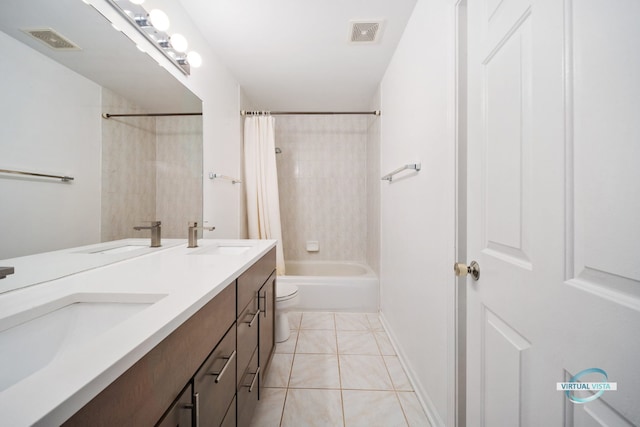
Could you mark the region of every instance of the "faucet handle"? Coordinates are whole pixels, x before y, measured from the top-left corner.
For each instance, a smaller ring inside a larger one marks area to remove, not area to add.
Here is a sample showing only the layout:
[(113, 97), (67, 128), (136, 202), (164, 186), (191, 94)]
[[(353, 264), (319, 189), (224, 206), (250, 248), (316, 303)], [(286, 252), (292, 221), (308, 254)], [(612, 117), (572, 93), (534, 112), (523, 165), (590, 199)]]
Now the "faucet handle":
[[(149, 220), (145, 221), (141, 221), (139, 222), (151, 224), (150, 225), (149, 227), (144, 227), (144, 229), (148, 229), (153, 227), (157, 227), (161, 226), (161, 221), (157, 220)], [(138, 226), (136, 227), (140, 227), (142, 226)], [(135, 226), (134, 228), (136, 228)]]
[(200, 229), (204, 230), (211, 231), (215, 230), (215, 227), (212, 227), (198, 226), (198, 222), (196, 221), (191, 221), (188, 223), (189, 229)]

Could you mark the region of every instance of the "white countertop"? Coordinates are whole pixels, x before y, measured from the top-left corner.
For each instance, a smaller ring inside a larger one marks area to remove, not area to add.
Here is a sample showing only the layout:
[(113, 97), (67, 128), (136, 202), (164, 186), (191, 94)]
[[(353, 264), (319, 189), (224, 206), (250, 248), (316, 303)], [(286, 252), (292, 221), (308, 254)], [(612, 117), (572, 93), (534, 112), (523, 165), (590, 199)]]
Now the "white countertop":
[[(76, 412), (153, 348), (277, 244), (274, 240), (214, 240), (204, 239), (199, 241), (200, 248), (190, 249), (186, 247), (186, 241), (176, 242), (177, 246), (140, 254), (134, 257), (46, 282), (42, 282), (42, 272), (38, 270), (38, 259), (44, 262), (48, 254), (31, 256), (33, 276), (42, 283), (0, 294), (0, 330), (6, 330), (8, 319), (19, 317), (21, 313), (55, 300), (89, 294), (109, 300), (109, 295), (124, 295), (131, 301), (156, 302), (102, 333), (65, 352), (64, 357), (54, 358), (46, 366), (15, 384), (0, 392), (0, 411), (3, 426), (59, 425)], [(60, 258), (58, 251), (54, 253), (60, 268), (68, 272), (76, 257), (81, 271), (86, 263), (87, 253), (69, 250), (70, 256)], [(222, 244), (252, 246), (243, 253), (231, 255), (205, 253), (207, 248)], [(20, 274), (30, 275), (23, 268)], [(98, 258), (102, 254), (91, 254)]]

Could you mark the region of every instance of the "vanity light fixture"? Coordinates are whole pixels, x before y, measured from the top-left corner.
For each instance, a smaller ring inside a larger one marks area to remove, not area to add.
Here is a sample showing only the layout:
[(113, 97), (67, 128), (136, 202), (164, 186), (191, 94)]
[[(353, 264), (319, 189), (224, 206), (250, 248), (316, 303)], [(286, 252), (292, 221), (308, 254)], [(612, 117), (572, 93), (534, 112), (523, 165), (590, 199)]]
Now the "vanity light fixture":
[(163, 32), (168, 30), (170, 26), (170, 21), (168, 17), (165, 12), (164, 12), (159, 9), (153, 9), (148, 13), (149, 20), (152, 26), (156, 28), (159, 31), (163, 31)]
[(182, 53), (186, 52), (188, 47), (188, 42), (186, 38), (180, 34), (172, 34), (169, 40), (171, 47), (176, 51)]
[(192, 51), (187, 53), (188, 43), (186, 38), (180, 34), (175, 34), (169, 35), (167, 32), (170, 26), (170, 20), (166, 13), (158, 9), (153, 9), (149, 12), (142, 6), (143, 0), (106, 0), (118, 13), (126, 19), (159, 51), (172, 63), (186, 75), (190, 75), (190, 71), (191, 67), (198, 68), (202, 63), (202, 58), (198, 53)]
[(187, 55), (187, 59), (189, 63), (190, 64), (195, 68), (199, 68), (202, 64), (202, 58), (200, 54), (194, 51), (190, 51)]

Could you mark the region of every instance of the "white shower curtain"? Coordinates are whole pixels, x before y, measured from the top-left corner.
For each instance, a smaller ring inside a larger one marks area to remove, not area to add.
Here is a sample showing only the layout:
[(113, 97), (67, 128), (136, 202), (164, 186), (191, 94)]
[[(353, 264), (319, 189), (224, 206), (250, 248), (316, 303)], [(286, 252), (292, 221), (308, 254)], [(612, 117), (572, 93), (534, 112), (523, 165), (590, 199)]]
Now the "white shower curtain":
[(256, 239), (276, 239), (278, 242), (276, 250), (277, 275), (284, 275), (285, 270), (282, 240), (277, 171), (276, 167), (274, 118), (269, 116), (258, 116), (256, 117), (246, 117), (244, 127), (244, 146), (245, 174), (249, 238)]

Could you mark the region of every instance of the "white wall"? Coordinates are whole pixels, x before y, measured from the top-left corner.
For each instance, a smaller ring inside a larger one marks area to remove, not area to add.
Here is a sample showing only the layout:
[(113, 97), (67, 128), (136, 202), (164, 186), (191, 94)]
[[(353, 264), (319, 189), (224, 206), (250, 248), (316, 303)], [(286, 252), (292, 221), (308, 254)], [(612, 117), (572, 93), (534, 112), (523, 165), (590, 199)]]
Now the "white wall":
[[(240, 221), (239, 226), (240, 228), (238, 238), (248, 238), (248, 221), (246, 197), (246, 188), (243, 184), (241, 187), (241, 194), (239, 204), (239, 213)], [(243, 88), (239, 88), (239, 102), (241, 110), (249, 111), (255, 109), (253, 102), (247, 95)], [(244, 158), (244, 120), (242, 119), (239, 124), (239, 129), (241, 140), (241, 159)], [(245, 175), (244, 161), (241, 160), (240, 165), (240, 170), (241, 172), (239, 177), (244, 181)]]
[(422, 170), (415, 175), (405, 172), (406, 178), (381, 185), (381, 264), (380, 268), (381, 296), (381, 312), (385, 323), (414, 381), (419, 396), (424, 402), (434, 425), (453, 425), (450, 397), (453, 396), (451, 376), (453, 355), (449, 354), (453, 336), (450, 322), (455, 280), (451, 269), (454, 261), (455, 145), (454, 119), (455, 93), (454, 2), (450, 0), (418, 0), (412, 16), (381, 84), (381, 173), (385, 174), (407, 163), (422, 162)]
[[(367, 263), (378, 275), (380, 272), (380, 193), (381, 187), (380, 158), (381, 120), (379, 116), (368, 116), (367, 141), (366, 155), (367, 159), (366, 190), (367, 194), (366, 201), (367, 221), (366, 228), (367, 232), (366, 245), (366, 255)], [(372, 111), (380, 110), (380, 91), (378, 90), (371, 101), (369, 110)]]
[(4, 173), (0, 180), (0, 259), (100, 242), (100, 198), (101, 172), (99, 167), (101, 152), (101, 87), (53, 61), (0, 31), (0, 49), (3, 57), (0, 63), (0, 92), (2, 96), (0, 103), (0, 168), (73, 176), (75, 181), (67, 183), (51, 179), (14, 178)]

